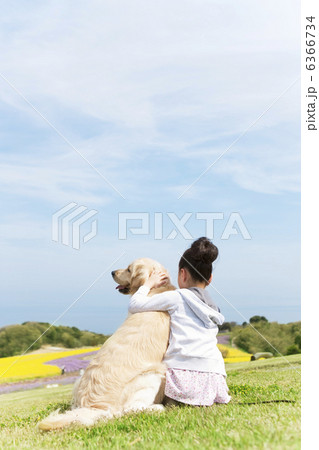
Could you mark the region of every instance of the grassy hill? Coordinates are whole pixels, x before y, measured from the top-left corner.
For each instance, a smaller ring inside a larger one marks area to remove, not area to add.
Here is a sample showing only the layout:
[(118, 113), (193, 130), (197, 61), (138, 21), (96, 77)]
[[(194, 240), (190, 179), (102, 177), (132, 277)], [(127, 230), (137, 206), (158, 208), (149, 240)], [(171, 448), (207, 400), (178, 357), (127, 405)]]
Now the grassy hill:
[(98, 449), (120, 449), (124, 448), (145, 449), (236, 449), (300, 449), (300, 354), (266, 360), (226, 365), (229, 386), (232, 399), (228, 405), (215, 405), (211, 407), (173, 407), (160, 414), (156, 413), (130, 415), (88, 428), (73, 427), (62, 431), (43, 434), (37, 431), (36, 424), (50, 413), (58, 408), (69, 409), (72, 386), (62, 386), (52, 389), (39, 389), (2, 395), (0, 407), (0, 440), (2, 448), (23, 448), (46, 449), (58, 448), (73, 449), (83, 448)]
[[(237, 347), (249, 353), (254, 354), (258, 352), (270, 352), (274, 354), (274, 356), (283, 355), (296, 354), (301, 353), (301, 322), (296, 322), (285, 324), (280, 324), (276, 322), (268, 322), (268, 319), (263, 318), (255, 321), (250, 320), (250, 324), (238, 325), (232, 328), (231, 336), (232, 338), (232, 343)], [(254, 316), (258, 318), (260, 316)]]
[(108, 336), (87, 331), (82, 331), (75, 327), (61, 326), (52, 326), (48, 323), (36, 322), (26, 322), (20, 325), (11, 325), (0, 328), (0, 357), (5, 357), (18, 355), (26, 351), (32, 345), (31, 351), (37, 350), (44, 345), (58, 346), (68, 348), (76, 348), (84, 346), (95, 347), (103, 344)]

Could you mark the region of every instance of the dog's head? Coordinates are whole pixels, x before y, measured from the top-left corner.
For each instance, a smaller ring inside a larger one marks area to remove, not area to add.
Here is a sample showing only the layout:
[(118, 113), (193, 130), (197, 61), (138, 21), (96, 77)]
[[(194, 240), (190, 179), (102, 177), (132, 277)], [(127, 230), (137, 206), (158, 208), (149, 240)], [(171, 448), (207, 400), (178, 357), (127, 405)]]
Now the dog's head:
[[(148, 258), (141, 258), (134, 261), (125, 269), (119, 269), (112, 272), (112, 278), (119, 284), (116, 288), (120, 293), (125, 294), (133, 295), (137, 291), (139, 287), (143, 285), (150, 275), (154, 270), (165, 273), (169, 276), (166, 269), (158, 262)], [(170, 284), (169, 277), (167, 284)]]

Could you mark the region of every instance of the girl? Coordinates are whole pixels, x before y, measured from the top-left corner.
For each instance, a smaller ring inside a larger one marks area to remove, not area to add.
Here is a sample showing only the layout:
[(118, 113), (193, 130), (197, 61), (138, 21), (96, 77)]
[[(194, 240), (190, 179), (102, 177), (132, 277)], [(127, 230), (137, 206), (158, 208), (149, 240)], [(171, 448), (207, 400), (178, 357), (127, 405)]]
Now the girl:
[(218, 326), (224, 322), (224, 318), (210, 297), (205, 289), (212, 280), (212, 264), (218, 256), (218, 248), (208, 239), (203, 237), (196, 240), (189, 249), (185, 251), (179, 262), (178, 283), (180, 289), (147, 297), (150, 289), (162, 286), (166, 281), (166, 274), (152, 273), (149, 278), (131, 298), (129, 305), (129, 312), (134, 313), (146, 311), (167, 311), (170, 315), (170, 330), (169, 345), (163, 361), (167, 365), (165, 393), (167, 403), (181, 402), (185, 404), (193, 405), (210, 406), (215, 403), (228, 403), (230, 399), (226, 382), (226, 374), (223, 358), (217, 346), (217, 340)]

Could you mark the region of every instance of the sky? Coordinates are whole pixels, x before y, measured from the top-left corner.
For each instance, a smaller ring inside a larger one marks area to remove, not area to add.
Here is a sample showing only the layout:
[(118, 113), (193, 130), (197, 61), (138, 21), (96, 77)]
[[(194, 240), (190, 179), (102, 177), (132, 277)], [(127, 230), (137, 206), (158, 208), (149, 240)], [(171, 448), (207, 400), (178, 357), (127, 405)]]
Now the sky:
[[(1, 218), (0, 228), (1, 266), (0, 326), (27, 321), (37, 321), (68, 325), (108, 334), (114, 332), (127, 315), (128, 297), (118, 294), (111, 276), (111, 270), (125, 267), (134, 259), (146, 256), (158, 260), (168, 269), (176, 285), (179, 257), (195, 238), (209, 234), (221, 252), (215, 264), (213, 284), (208, 289), (227, 320), (242, 323), (257, 314), (282, 323), (300, 320), (300, 4), (295, 0), (259, 2), (251, 1), (182, 0), (156, 2), (119, 0), (66, 2), (3, 2), (0, 32), (1, 67), (0, 72), (0, 172)], [(61, 242), (62, 230), (58, 241), (52, 240), (52, 216), (71, 202), (97, 214), (81, 226), (81, 244), (79, 249)], [(120, 238), (119, 223), (128, 212), (149, 219), (148, 229), (142, 233), (142, 219), (126, 222), (126, 239)], [(97, 225), (97, 234), (85, 243), (82, 238), (93, 228), (93, 219)], [(210, 224), (199, 217), (216, 217)]]

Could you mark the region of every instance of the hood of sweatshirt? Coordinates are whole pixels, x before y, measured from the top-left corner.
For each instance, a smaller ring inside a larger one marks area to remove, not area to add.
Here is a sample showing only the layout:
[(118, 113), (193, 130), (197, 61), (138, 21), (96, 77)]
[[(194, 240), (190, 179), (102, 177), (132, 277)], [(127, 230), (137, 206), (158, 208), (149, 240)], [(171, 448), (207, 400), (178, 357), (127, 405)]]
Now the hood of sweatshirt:
[(189, 288), (189, 290), (195, 293), (198, 298), (212, 308), (219, 312), (220, 312), (220, 310), (218, 306), (215, 303), (209, 294), (206, 289), (196, 287), (193, 287)]
[(219, 311), (217, 307), (207, 292), (204, 291), (204, 289), (196, 288), (191, 288), (189, 289), (180, 289), (180, 292), (188, 306), (190, 307), (193, 312), (204, 324), (205, 328), (212, 328), (217, 325), (222, 325), (225, 319), (223, 315)]

